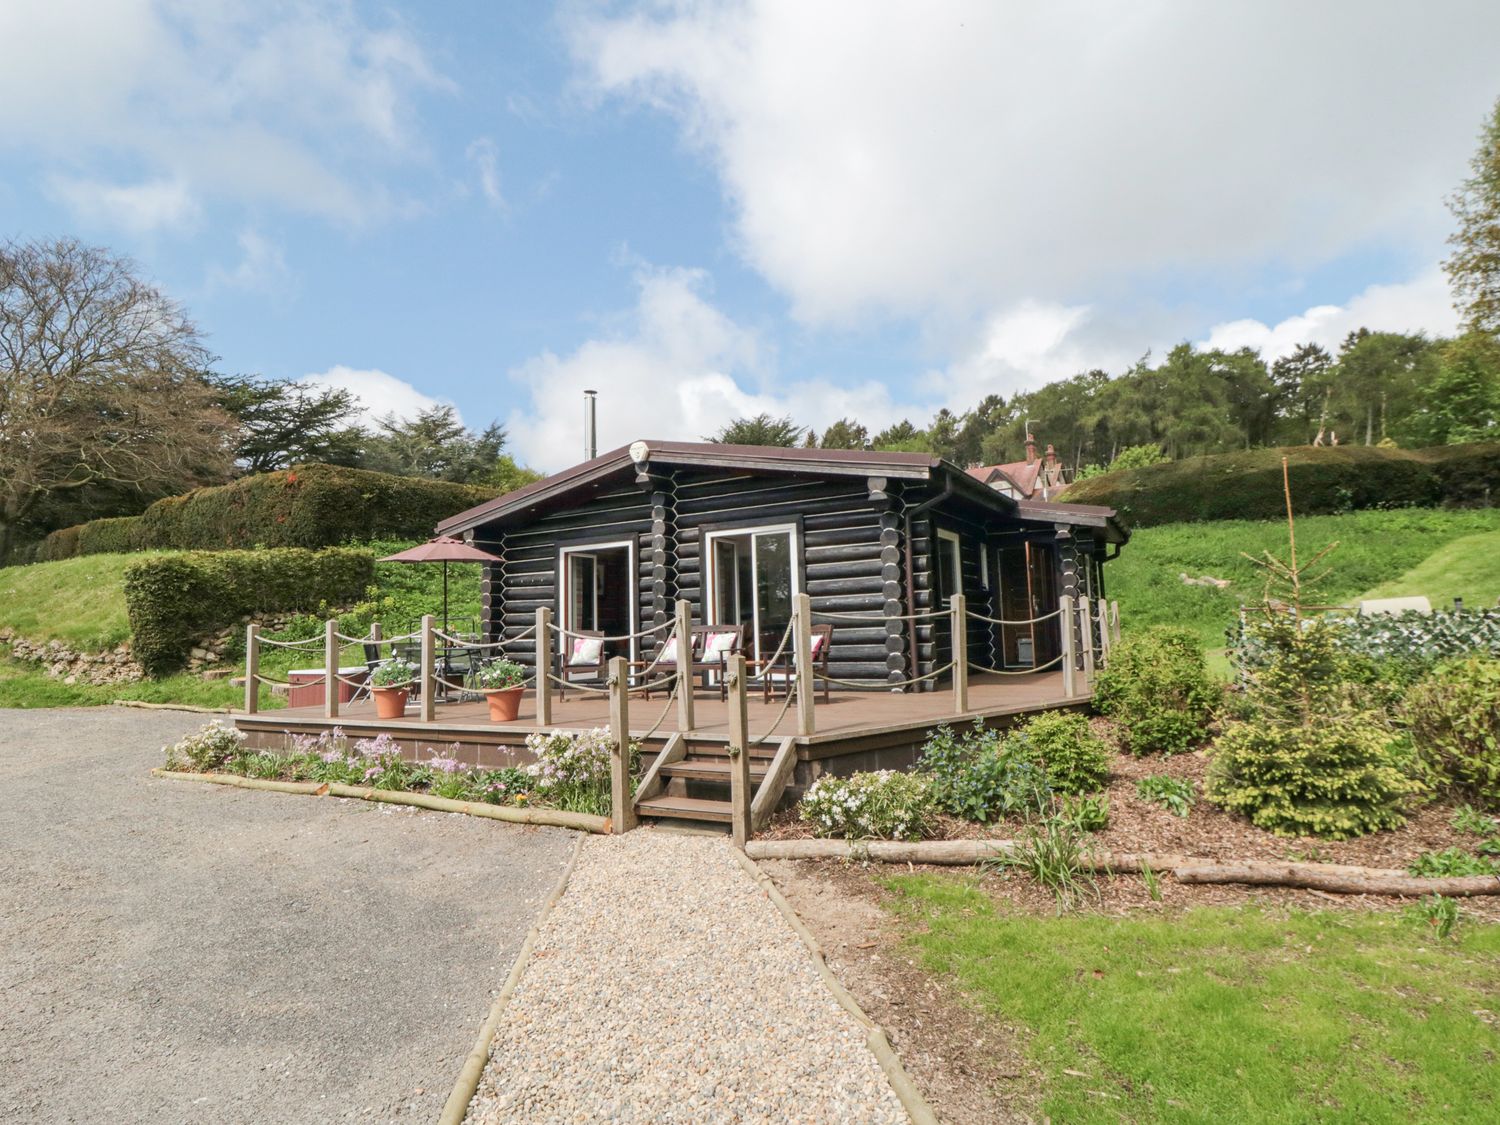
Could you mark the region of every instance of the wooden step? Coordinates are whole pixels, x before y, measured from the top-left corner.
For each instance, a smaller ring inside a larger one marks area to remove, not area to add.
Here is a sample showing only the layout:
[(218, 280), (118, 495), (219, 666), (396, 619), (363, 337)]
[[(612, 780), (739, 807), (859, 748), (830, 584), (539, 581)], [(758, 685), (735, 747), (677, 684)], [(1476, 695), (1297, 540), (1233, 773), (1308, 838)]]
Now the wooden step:
[[(711, 758), (705, 759), (694, 756), (681, 761), (664, 765), (660, 772), (668, 776), (699, 780), (720, 782), (729, 785), (731, 770), (731, 761), (726, 757), (717, 759)], [(757, 782), (765, 776), (769, 764), (761, 760), (752, 760), (749, 771), (752, 782)]]
[(732, 820), (732, 810), (729, 802), (687, 797), (660, 795), (638, 803), (637, 808), (638, 815), (688, 820), (711, 821), (727, 823)]
[[(728, 744), (690, 740), (688, 754), (694, 757), (706, 757), (724, 760), (728, 759)], [(779, 739), (765, 744), (750, 747), (747, 752), (752, 760), (762, 759), (767, 760), (774, 758), (778, 747)]]

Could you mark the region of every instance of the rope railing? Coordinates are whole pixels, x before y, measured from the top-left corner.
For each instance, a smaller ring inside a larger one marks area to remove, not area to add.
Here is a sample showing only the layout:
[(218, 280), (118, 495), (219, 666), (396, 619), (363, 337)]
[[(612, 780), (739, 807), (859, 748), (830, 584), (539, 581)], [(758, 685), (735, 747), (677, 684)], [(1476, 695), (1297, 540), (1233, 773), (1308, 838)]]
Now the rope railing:
[(675, 627), (675, 620), (668, 620), (652, 627), (629, 633), (618, 635), (599, 635), (577, 631), (566, 627), (557, 622), (549, 622), (547, 626), (561, 637), (566, 638), (598, 640), (609, 643), (625, 642), (644, 638)]
[(992, 618), (972, 610), (966, 611), (966, 616), (971, 619), (999, 626), (1021, 626), (1039, 624), (1061, 616), (1062, 610), (1058, 609), (1044, 615), (1029, 619), (1013, 620)]
[(864, 689), (869, 689), (877, 685), (890, 691), (900, 687), (913, 686), (934, 679), (946, 673), (955, 667), (956, 662), (951, 660), (948, 663), (922, 676), (892, 682), (882, 681), (860, 681), (841, 679), (825, 675), (814, 670), (814, 678), (833, 685)]
[(1061, 665), (1063, 658), (1062, 654), (1060, 654), (1043, 664), (1022, 669), (1002, 669), (971, 662), (969, 666), (971, 670), (982, 672), (987, 674), (1016, 676), (1036, 674), (1047, 670), (1054, 665)]
[(754, 738), (747, 740), (749, 746), (757, 746), (762, 744), (772, 736), (780, 725), (789, 710), (797, 691), (796, 680), (791, 680), (782, 707), (776, 717), (762, 734)]
[(286, 641), (274, 640), (264, 636), (258, 636), (259, 645), (283, 648), (300, 648), (316, 646), (322, 647), (324, 643), (324, 638), (320, 636), (300, 640)]
[(461, 637), (448, 634), (440, 630), (433, 630), (434, 638), (454, 647), (475, 650), (502, 649), (531, 638), (535, 632), (534, 625), (515, 636), (501, 639), (491, 642), (472, 641)]

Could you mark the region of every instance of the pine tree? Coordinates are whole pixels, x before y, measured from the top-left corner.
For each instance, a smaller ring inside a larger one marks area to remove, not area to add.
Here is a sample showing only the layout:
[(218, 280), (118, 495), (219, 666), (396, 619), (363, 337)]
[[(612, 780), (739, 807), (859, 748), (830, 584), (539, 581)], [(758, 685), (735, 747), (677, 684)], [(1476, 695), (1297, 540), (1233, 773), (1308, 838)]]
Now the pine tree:
[(1500, 335), (1500, 100), (1496, 102), (1480, 134), (1480, 144), (1471, 162), (1472, 174), (1448, 201), (1459, 227), (1448, 240), (1454, 251), (1444, 263), (1453, 293), (1455, 305), (1469, 330)]

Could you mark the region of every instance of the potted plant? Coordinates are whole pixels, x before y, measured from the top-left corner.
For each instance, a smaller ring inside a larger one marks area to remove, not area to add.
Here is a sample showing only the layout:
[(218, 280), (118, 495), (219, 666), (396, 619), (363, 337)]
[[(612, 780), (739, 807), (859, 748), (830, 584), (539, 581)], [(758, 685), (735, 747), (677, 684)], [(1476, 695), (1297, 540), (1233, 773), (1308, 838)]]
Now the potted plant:
[(415, 665), (404, 659), (397, 657), (376, 666), (370, 676), (371, 690), (377, 717), (383, 719), (399, 718), (404, 716), (409, 694), (409, 685), (416, 679), (418, 670)]
[(512, 661), (500, 659), (480, 667), (475, 674), (476, 684), (485, 695), (489, 706), (491, 720), (498, 722), (514, 721), (518, 715), (526, 672), (522, 666)]

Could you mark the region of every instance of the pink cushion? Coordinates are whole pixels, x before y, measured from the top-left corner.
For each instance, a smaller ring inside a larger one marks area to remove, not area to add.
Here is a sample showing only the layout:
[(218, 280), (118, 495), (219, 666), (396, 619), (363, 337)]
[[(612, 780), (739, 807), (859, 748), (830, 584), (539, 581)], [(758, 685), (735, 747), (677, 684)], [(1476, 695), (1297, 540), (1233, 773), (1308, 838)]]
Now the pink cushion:
[(597, 665), (601, 657), (603, 642), (602, 638), (584, 637), (575, 637), (573, 643), (569, 663), (574, 666)]
[(810, 639), (811, 643), (810, 650), (811, 657), (815, 659), (819, 656), (822, 648), (827, 639), (826, 634), (813, 634)]

